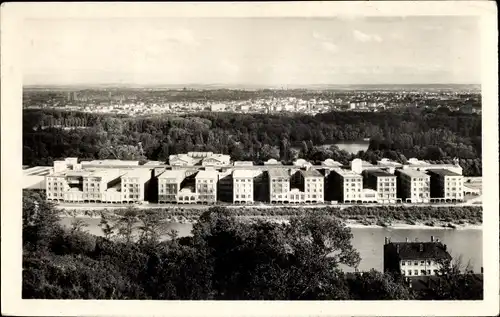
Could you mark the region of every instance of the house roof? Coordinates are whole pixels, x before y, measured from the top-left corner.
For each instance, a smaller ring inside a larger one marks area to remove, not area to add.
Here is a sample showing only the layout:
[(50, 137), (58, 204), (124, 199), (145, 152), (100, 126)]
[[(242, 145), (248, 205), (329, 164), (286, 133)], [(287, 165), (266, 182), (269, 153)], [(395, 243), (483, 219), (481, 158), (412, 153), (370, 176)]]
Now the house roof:
[(372, 170), (366, 170), (364, 171), (368, 174), (370, 174), (376, 177), (395, 177), (395, 175), (388, 172), (384, 171), (380, 169), (374, 169)]
[(460, 176), (462, 175), (458, 174), (446, 169), (434, 169), (426, 171), (430, 174), (436, 174), (442, 176)]
[(410, 177), (417, 178), (428, 178), (429, 176), (429, 175), (423, 172), (416, 170), (412, 168), (405, 168), (397, 171), (400, 172), (398, 173), (404, 174)]
[(217, 179), (218, 175), (218, 172), (214, 170), (202, 170), (198, 172), (195, 177), (197, 179)]
[(252, 170), (234, 170), (232, 175), (234, 179), (235, 178), (253, 178), (254, 174), (254, 171)]
[[(451, 259), (451, 257), (447, 250), (445, 245), (440, 242), (392, 242), (384, 246), (392, 250), (397, 252), (400, 260), (409, 260), (432, 259)], [(399, 246), (399, 252), (397, 251)]]
[(206, 157), (202, 160), (205, 162), (207, 161), (214, 160), (220, 162), (228, 162), (230, 160), (230, 156), (228, 155), (219, 154), (215, 154), (212, 156)]
[(184, 178), (185, 174), (185, 170), (167, 170), (158, 176), (159, 179), (167, 178), (171, 179), (172, 178), (178, 179), (176, 178)]
[(275, 168), (277, 169), (272, 169), (268, 170), (268, 173), (270, 178), (289, 178), (290, 175), (286, 169), (281, 169)]
[(310, 169), (308, 170), (300, 170), (300, 172), (305, 178), (310, 177), (315, 177), (319, 178), (324, 176), (318, 171), (314, 169)]
[(333, 160), (334, 159), (327, 159), (321, 163), (323, 164), (321, 165), (328, 166), (342, 166), (342, 164)]
[(361, 178), (362, 176), (353, 171), (348, 169), (336, 168), (337, 169), (333, 169), (332, 171), (344, 177), (348, 176), (351, 177), (359, 177)]

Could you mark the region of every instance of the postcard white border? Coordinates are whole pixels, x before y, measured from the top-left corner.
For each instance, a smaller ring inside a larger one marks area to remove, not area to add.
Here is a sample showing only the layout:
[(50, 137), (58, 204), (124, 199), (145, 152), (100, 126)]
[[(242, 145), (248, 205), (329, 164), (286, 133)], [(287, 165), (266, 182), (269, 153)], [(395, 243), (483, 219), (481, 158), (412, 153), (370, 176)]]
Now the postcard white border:
[[(178, 316), (292, 316), (373, 315), (384, 316), (397, 315), (401, 316), (424, 315), (463, 316), (497, 315), (499, 311), (499, 234), (498, 183), (498, 78), (497, 42), (498, 38), (495, 3), (487, 1), (397, 1), (391, 2), (372, 1), (368, 2), (311, 2), (211, 3), (2, 3), (0, 21), (1, 51), (1, 185), (1, 239), (1, 276), (2, 314), (23, 316), (27, 315), (50, 316), (62, 315), (123, 316), (173, 315)], [(345, 17), (354, 16), (465, 16), (480, 16), (481, 29), (483, 116), (483, 190), (484, 194), (483, 257), (485, 292), (484, 300), (471, 302), (453, 301), (438, 302), (394, 301), (293, 302), (273, 301), (261, 302), (165, 301), (21, 300), (21, 227), (22, 137), (21, 133), (22, 119), (22, 53), (20, 43), (24, 19), (94, 18), (169, 17), (329, 17), (341, 15)]]

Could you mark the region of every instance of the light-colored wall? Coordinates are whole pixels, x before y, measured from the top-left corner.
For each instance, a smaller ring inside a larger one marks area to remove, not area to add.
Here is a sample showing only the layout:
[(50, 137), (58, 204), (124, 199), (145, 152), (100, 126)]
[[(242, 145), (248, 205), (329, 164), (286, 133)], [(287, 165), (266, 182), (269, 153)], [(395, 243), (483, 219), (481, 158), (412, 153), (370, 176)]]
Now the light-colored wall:
[[(405, 261), (400, 261), (400, 269), (403, 275), (408, 276), (421, 276), (423, 275), (421, 271), (423, 270), (427, 271), (425, 275), (435, 275), (435, 270), (439, 270), (441, 267), (436, 261), (432, 260), (403, 260)], [(415, 270), (418, 271), (418, 274), (415, 274)], [(409, 270), (411, 270), (411, 274), (408, 273)], [(430, 269), (430, 273), (428, 272)], [(404, 262), (404, 266), (403, 263), (401, 263)], [(422, 262), (423, 261), (423, 265)]]
[(343, 195), (344, 201), (349, 200), (351, 201), (356, 200), (362, 200), (363, 196), (362, 192), (363, 188), (363, 184), (362, 177), (360, 176), (344, 176), (343, 179)]
[(254, 186), (253, 182), (253, 178), (249, 177), (247, 178), (234, 178), (233, 181), (233, 201), (238, 201), (253, 202), (254, 198), (253, 187)]

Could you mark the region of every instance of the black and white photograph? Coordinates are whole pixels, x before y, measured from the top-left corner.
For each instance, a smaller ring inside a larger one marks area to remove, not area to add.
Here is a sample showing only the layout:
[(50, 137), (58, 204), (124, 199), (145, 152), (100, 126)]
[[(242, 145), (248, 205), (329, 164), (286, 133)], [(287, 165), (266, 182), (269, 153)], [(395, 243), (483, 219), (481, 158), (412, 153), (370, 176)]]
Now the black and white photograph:
[[(351, 304), (354, 310), (335, 311), (332, 305), (321, 314), (358, 315), (363, 304), (378, 303), (385, 309), (364, 311), (367, 315), (417, 314), (423, 306), (457, 302), (453, 315), (498, 314), (499, 283), (498, 156), (498, 103), (496, 7), (483, 1), (443, 4), (415, 1), (409, 6), (372, 1), (363, 14), (360, 3), (149, 3), (45, 3), (2, 6), (2, 91), (10, 97), (2, 96), (2, 231), (9, 230), (10, 241), (2, 234), (2, 279), (18, 275), (17, 304), (30, 299), (45, 307), (31, 314), (70, 314), (71, 302), (106, 299), (105, 305), (116, 305), (98, 315), (131, 314), (127, 304), (144, 305), (137, 315), (169, 314), (168, 310), (148, 311), (148, 303), (199, 305), (207, 302), (232, 305), (226, 315), (251, 314), (260, 304), (305, 305), (286, 314), (320, 314), (307, 304)], [(28, 311), (12, 306), (6, 313), (24, 314)], [(9, 291), (2, 286), (2, 302)], [(201, 305), (198, 314), (206, 315)]]

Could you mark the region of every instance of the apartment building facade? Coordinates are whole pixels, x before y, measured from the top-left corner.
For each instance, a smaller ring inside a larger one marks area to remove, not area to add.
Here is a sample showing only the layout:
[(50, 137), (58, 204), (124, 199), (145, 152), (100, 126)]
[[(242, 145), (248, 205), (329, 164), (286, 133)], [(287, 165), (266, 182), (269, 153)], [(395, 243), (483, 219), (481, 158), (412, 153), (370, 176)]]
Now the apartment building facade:
[(395, 203), (397, 199), (397, 177), (389, 172), (384, 171), (380, 169), (370, 169), (363, 171), (363, 182), (365, 187), (375, 190), (377, 193), (376, 201), (380, 203)]
[(185, 177), (185, 170), (166, 170), (158, 176), (158, 203), (178, 203), (178, 194), (181, 189), (181, 184)]
[(238, 169), (233, 171), (232, 175), (233, 183), (233, 203), (253, 203), (254, 199), (254, 182), (253, 180), (254, 176), (254, 172), (251, 170), (243, 170)]
[(151, 170), (147, 169), (137, 169), (135, 170), (131, 170), (129, 171), (121, 177), (121, 183), (122, 201), (125, 203), (133, 203), (145, 201), (146, 196), (151, 178)]
[(214, 170), (202, 170), (197, 173), (195, 177), (195, 185), (198, 202), (205, 204), (212, 204), (217, 202), (217, 192), (218, 172)]
[(349, 203), (353, 203), (362, 202), (363, 198), (363, 177), (359, 174), (353, 171), (345, 169), (332, 169), (329, 175), (330, 181), (332, 185), (330, 189), (332, 191), (332, 195), (333, 199), (340, 202)]
[(290, 189), (290, 177), (288, 169), (278, 169), (274, 168), (269, 170), (268, 169), (269, 183), (269, 187), (270, 193), (269, 195), (271, 203), (289, 203), (289, 196), (288, 196)]
[(430, 179), (431, 197), (434, 199), (440, 199), (448, 202), (463, 201), (464, 196), (463, 183), (463, 176), (457, 173), (444, 169), (433, 169), (426, 172), (430, 175)]
[(305, 169), (301, 169), (292, 174), (291, 181), (291, 189), (289, 195), (289, 201), (292, 203), (319, 203), (324, 202), (324, 178), (322, 174), (316, 170), (307, 168)]
[(423, 172), (410, 168), (403, 168), (405, 169), (396, 170), (397, 180), (397, 185), (398, 195), (404, 202), (411, 203), (429, 203), (431, 198), (430, 189), (430, 176)]

